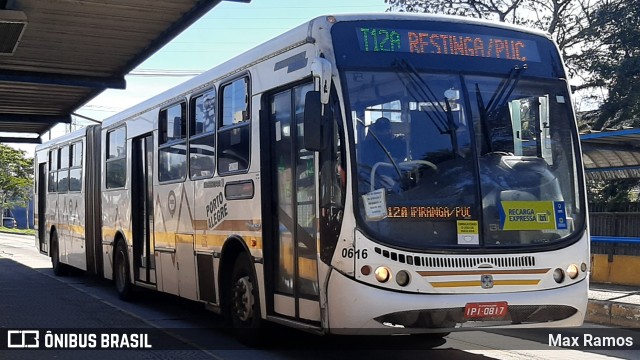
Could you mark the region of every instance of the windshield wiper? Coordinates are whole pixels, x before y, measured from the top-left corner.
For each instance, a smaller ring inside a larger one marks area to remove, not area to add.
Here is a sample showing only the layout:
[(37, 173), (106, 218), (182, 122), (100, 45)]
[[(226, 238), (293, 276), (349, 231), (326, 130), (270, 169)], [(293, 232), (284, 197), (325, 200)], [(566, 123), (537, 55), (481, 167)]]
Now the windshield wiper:
[(476, 98), (480, 114), (482, 131), (490, 153), (494, 150), (490, 139), (488, 124), (497, 118), (509, 100), (509, 98), (517, 85), (519, 81), (523, 71), (527, 69), (527, 64), (523, 64), (522, 66), (516, 65), (509, 71), (508, 76), (503, 79), (493, 94), (486, 107), (485, 108), (478, 82), (475, 84), (476, 94)]
[[(422, 110), (437, 129), (441, 135), (447, 134), (451, 136), (451, 141), (453, 149), (453, 155), (456, 156), (457, 150), (457, 142), (456, 131), (458, 127), (455, 123), (450, 105), (449, 100), (445, 95), (444, 99), (445, 107), (437, 99), (437, 97), (426, 81), (422, 78), (414, 66), (405, 59), (395, 61), (392, 67), (397, 68), (396, 73), (400, 80), (411, 94), (412, 97), (418, 102), (423, 98), (430, 104), (432, 108), (436, 110), (433, 115), (431, 111)], [(401, 73), (406, 74), (407, 79), (404, 79)]]
[[(418, 101), (423, 98), (431, 105), (433, 109), (440, 110), (435, 112), (435, 120), (429, 111), (423, 110), (424, 112), (441, 134), (447, 134), (451, 132), (451, 129), (446, 118), (447, 111), (437, 99), (437, 97), (430, 87), (422, 78), (413, 65), (409, 63), (405, 58), (401, 60), (396, 60), (392, 66), (401, 81), (410, 93), (412, 93), (412, 97)], [(401, 73), (406, 74), (407, 78), (408, 79), (402, 78)], [(419, 96), (415, 96), (417, 92)]]
[(522, 66), (516, 65), (510, 70), (507, 78), (502, 81), (494, 93), (487, 106), (487, 114), (491, 117), (498, 115), (494, 112), (498, 109), (502, 109), (506, 104), (510, 96), (520, 79), (522, 72), (527, 69), (527, 65), (525, 64)]

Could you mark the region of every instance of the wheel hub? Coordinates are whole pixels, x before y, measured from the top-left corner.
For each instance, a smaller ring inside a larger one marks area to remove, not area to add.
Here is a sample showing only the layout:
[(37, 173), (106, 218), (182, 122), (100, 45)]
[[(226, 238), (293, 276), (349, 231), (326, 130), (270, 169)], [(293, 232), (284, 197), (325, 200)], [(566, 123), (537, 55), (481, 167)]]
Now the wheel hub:
[(253, 307), (254, 303), (253, 290), (253, 286), (247, 275), (237, 280), (233, 288), (233, 310), (238, 319), (242, 321), (247, 321), (253, 317)]

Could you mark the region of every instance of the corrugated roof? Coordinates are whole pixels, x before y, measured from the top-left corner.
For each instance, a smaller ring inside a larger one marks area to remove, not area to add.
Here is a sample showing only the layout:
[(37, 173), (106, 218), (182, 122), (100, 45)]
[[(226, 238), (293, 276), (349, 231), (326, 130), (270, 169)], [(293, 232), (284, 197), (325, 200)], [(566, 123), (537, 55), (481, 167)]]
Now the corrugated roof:
[[(31, 133), (35, 136), (43, 134), (58, 122), (71, 122), (70, 114), (107, 88), (121, 89), (125, 87), (125, 75), (207, 12), (222, 1), (250, 2), (250, 0), (58, 0), (54, 1), (26, 0), (0, 1), (0, 24), (13, 31), (0, 32), (0, 132)], [(20, 24), (26, 24), (21, 34), (16, 33)], [(0, 137), (0, 142), (7, 142), (14, 139)]]
[(640, 178), (640, 128), (626, 128), (618, 130), (592, 131), (588, 133), (581, 134), (581, 140), (584, 164), (587, 177), (591, 179), (603, 180), (607, 180), (627, 178)]

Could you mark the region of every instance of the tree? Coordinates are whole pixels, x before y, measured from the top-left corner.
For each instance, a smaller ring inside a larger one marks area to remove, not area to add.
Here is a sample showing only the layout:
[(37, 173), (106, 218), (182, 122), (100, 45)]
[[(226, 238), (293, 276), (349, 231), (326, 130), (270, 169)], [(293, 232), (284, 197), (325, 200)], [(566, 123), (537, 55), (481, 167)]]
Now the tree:
[[(640, 126), (640, 0), (602, 0), (600, 6), (593, 19), (593, 25), (587, 35), (587, 40), (584, 52), (586, 56), (593, 60), (589, 64), (589, 68), (594, 80), (607, 90), (608, 95), (601, 106), (594, 121), (591, 121), (591, 128), (600, 130), (604, 128), (623, 125), (636, 127)], [(617, 211), (624, 210), (624, 204), (632, 201), (631, 192), (640, 185), (640, 179), (625, 179), (590, 184), (599, 190), (588, 193), (590, 202), (606, 204), (605, 211)]]
[(594, 80), (607, 89), (608, 95), (601, 107), (599, 115), (592, 127), (598, 129), (619, 125), (640, 126), (640, 0), (603, 0), (594, 17), (593, 25), (587, 35), (585, 55), (592, 59), (588, 68), (594, 76)]
[(33, 159), (27, 158), (25, 151), (15, 149), (0, 143), (0, 217), (4, 213), (3, 209), (19, 206), (25, 206), (28, 202), (31, 192), (33, 180)]
[[(586, 69), (581, 47), (584, 43), (586, 35), (590, 28), (598, 0), (384, 0), (389, 6), (389, 11), (397, 11), (420, 12), (436, 14), (455, 15), (501, 21), (526, 26), (548, 32), (558, 45), (572, 77), (580, 76)], [(595, 86), (595, 83), (588, 83), (589, 77), (585, 77), (579, 88)]]
[(638, 201), (634, 193), (638, 185), (638, 179), (616, 179), (607, 181), (595, 180), (587, 180), (587, 196), (590, 205), (593, 205), (597, 212), (617, 212), (631, 211), (628, 209), (637, 209)]

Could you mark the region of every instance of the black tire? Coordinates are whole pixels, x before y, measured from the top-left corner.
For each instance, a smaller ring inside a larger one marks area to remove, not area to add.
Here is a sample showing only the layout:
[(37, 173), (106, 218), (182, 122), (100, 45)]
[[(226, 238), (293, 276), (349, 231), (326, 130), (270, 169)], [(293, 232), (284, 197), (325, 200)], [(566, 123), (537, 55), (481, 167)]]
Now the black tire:
[(123, 239), (117, 242), (114, 257), (114, 280), (117, 292), (120, 299), (126, 301), (132, 300), (133, 286), (130, 279), (128, 253), (126, 243)]
[(66, 276), (68, 273), (68, 267), (64, 264), (60, 262), (59, 245), (58, 237), (55, 231), (51, 235), (50, 243), (51, 249), (51, 259), (53, 271), (56, 276)]
[(262, 342), (261, 330), (263, 326), (261, 316), (258, 287), (255, 274), (247, 253), (241, 253), (236, 259), (229, 284), (227, 304), (228, 314), (235, 332), (240, 341), (246, 345), (253, 346), (260, 346)]

